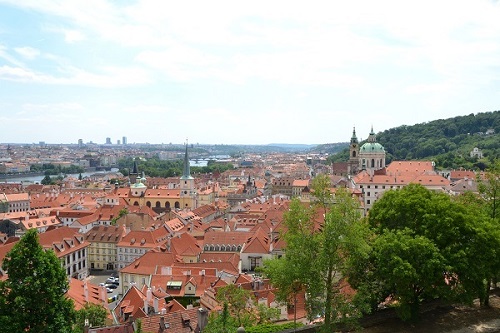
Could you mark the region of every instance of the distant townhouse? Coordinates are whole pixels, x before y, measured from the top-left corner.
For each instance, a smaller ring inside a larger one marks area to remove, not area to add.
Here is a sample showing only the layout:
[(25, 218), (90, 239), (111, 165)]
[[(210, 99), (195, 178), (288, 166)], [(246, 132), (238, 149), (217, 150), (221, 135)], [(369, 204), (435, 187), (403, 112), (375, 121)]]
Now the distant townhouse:
[(219, 279), (216, 269), (197, 267), (191, 265), (188, 267), (158, 267), (157, 271), (151, 276), (151, 284), (152, 288), (160, 288), (168, 294), (168, 299), (174, 299), (178, 301), (184, 298), (199, 299), (204, 292), (204, 290), (208, 288)]
[(89, 268), (87, 256), (90, 243), (84, 240), (84, 236), (80, 234), (75, 230), (68, 227), (61, 227), (59, 228), (51, 229), (39, 235), (39, 241), (43, 248), (47, 250), (49, 249), (53, 250), (58, 258), (60, 259), (68, 277), (75, 278), (79, 280), (83, 280), (88, 276)]
[(121, 269), (127, 266), (153, 248), (160, 246), (167, 242), (170, 233), (164, 225), (154, 230), (133, 230), (129, 232), (116, 244), (118, 257), (117, 260), (117, 268)]
[(25, 173), (30, 171), (30, 165), (28, 164), (13, 162), (0, 162), (0, 173)]
[(293, 181), (292, 186), (292, 197), (301, 197), (303, 193), (309, 193), (310, 180), (308, 179), (297, 179)]
[(293, 193), (293, 183), (295, 179), (292, 177), (288, 177), (284, 176), (279, 178), (274, 178), (272, 182), (272, 193), (273, 195), (277, 194), (281, 194), (286, 196), (288, 197), (292, 197)]
[(241, 261), (241, 268), (242, 272), (252, 272), (256, 270), (256, 268), (263, 266), (263, 261), (267, 259), (272, 259), (273, 256), (272, 251), (273, 253), (274, 240), (266, 233), (259, 227), (254, 233), (250, 239), (248, 239), (243, 248), (240, 255)]
[(28, 214), (24, 219), (20, 219), (19, 223), (19, 227), (16, 231), (16, 237), (22, 237), (28, 230), (32, 229), (36, 229), (38, 233), (43, 233), (47, 231), (49, 227), (58, 227), (63, 225), (61, 221), (55, 216), (47, 216), (37, 217), (31, 218)]
[(94, 227), (84, 235), (86, 241), (90, 242), (89, 253), (89, 263), (91, 269), (104, 270), (118, 270), (117, 249), (117, 245), (122, 239), (125, 236), (126, 232), (125, 228), (118, 226), (104, 226), (100, 225)]
[(235, 252), (239, 253), (249, 238), (253, 237), (253, 232), (225, 232), (211, 231), (205, 233), (203, 244), (203, 252)]
[(57, 209), (52, 209), (51, 214), (57, 216), (64, 226), (75, 227), (77, 226), (73, 225), (73, 223), (77, 220), (83, 217), (91, 215), (95, 212), (94, 211), (86, 210), (77, 210), (69, 208), (63, 208), (59, 209), (55, 208)]
[(149, 288), (152, 275), (156, 274), (157, 268), (163, 266), (168, 267), (172, 266), (175, 262), (180, 262), (183, 260), (175, 255), (164, 247), (161, 248), (156, 248), (147, 252), (142, 256), (127, 266), (120, 270), (119, 274), (120, 276), (120, 283), (121, 293), (123, 296), (131, 286), (135, 286), (140, 289), (145, 286)]
[(30, 197), (28, 193), (8, 194), (0, 193), (0, 213), (24, 212), (25, 212), (30, 210)]

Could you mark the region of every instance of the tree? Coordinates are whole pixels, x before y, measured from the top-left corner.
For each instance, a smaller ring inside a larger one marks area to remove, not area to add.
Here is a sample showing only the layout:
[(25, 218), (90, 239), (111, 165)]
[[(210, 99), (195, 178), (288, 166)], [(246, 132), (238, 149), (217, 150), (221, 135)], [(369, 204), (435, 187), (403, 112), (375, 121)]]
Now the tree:
[[(285, 253), (283, 257), (266, 261), (264, 265), (264, 274), (270, 278), (272, 284), (278, 288), (277, 296), (278, 300), (290, 302), (298, 292), (305, 292), (308, 315), (310, 319), (318, 315), (324, 316), (324, 330), (331, 331), (335, 324), (349, 321), (356, 318), (360, 313), (352, 304), (342, 291), (345, 284), (345, 277), (351, 266), (356, 262), (358, 257), (363, 257), (367, 255), (369, 249), (366, 239), (368, 232), (367, 225), (362, 222), (358, 205), (346, 190), (339, 189), (333, 200), (319, 200), (322, 209), (328, 209), (323, 221), (315, 223), (313, 217), (324, 216), (316, 213), (316, 207), (307, 208), (296, 199), (292, 200), (289, 211), (284, 215), (284, 222), (287, 229), (283, 235), (286, 244)], [(319, 186), (316, 193), (325, 193), (325, 199), (331, 195), (326, 196), (326, 190), (330, 183), (322, 180), (323, 187)]]
[(71, 332), (74, 320), (73, 302), (64, 295), (69, 286), (66, 274), (54, 252), (50, 250), (44, 251), (38, 240), (38, 235), (36, 229), (30, 229), (5, 257), (2, 267), (8, 274), (7, 280), (0, 282), (0, 326), (4, 332)]
[(237, 326), (252, 326), (255, 322), (255, 312), (253, 308), (255, 301), (255, 299), (251, 291), (240, 288), (233, 284), (229, 284), (229, 285), (222, 287), (217, 290), (216, 300), (222, 304), (227, 302), (229, 313), (236, 318)]
[(320, 292), (318, 288), (317, 278), (319, 273), (315, 264), (317, 257), (318, 240), (315, 236), (314, 223), (312, 216), (312, 210), (304, 205), (296, 198), (293, 198), (290, 204), (289, 211), (285, 212), (283, 218), (283, 222), (286, 228), (281, 235), (286, 244), (285, 255), (282, 257), (264, 261), (263, 273), (271, 280), (271, 283), (278, 289), (275, 293), (278, 301), (294, 304), (298, 294), (306, 292), (310, 296), (306, 298), (306, 307), (309, 318), (312, 319), (317, 309), (316, 299), (320, 296)]
[(41, 184), (44, 185), (50, 185), (54, 184), (54, 183), (51, 177), (47, 174), (41, 181)]
[(217, 290), (216, 300), (223, 305), (223, 309), (220, 314), (214, 313), (210, 315), (208, 323), (203, 332), (210, 333), (216, 333), (235, 332), (237, 328), (241, 326), (246, 327), (251, 327), (260, 324), (266, 324), (278, 319), (280, 313), (279, 309), (269, 308), (261, 304), (257, 304), (254, 296), (251, 290), (243, 289), (233, 284), (225, 286)]
[[(377, 236), (373, 238), (373, 251), (367, 261), (357, 267), (360, 271), (354, 275), (353, 283), (357, 289), (370, 294), (370, 288), (375, 293), (370, 296), (373, 305), (389, 297), (397, 297), (400, 317), (410, 320), (417, 319), (418, 307), (421, 302), (439, 297), (444, 300), (470, 303), (478, 296), (483, 304), (487, 304), (488, 296), (485, 292), (485, 282), (499, 267), (500, 240), (498, 227), (491, 223), (491, 218), (485, 215), (480, 200), (469, 195), (457, 200), (452, 199), (449, 195), (428, 190), (418, 184), (410, 184), (402, 189), (387, 192), (374, 205), (370, 211), (369, 222)], [(398, 279), (405, 280), (408, 290), (403, 291)], [(426, 274), (417, 274), (411, 270), (426, 272)], [(413, 291), (413, 299), (409, 296), (411, 287)], [(387, 248), (385, 243), (391, 243), (391, 247)], [(405, 249), (415, 249), (408, 253)], [(386, 270), (392, 267), (391, 272)]]
[(320, 205), (324, 210), (325, 215), (327, 207), (331, 205), (332, 201), (332, 194), (330, 190), (331, 185), (331, 181), (328, 175), (324, 174), (319, 174), (312, 180), (311, 187), (316, 203)]
[(227, 302), (223, 302), (223, 309), (220, 314), (214, 312), (210, 313), (208, 322), (203, 331), (205, 333), (229, 333), (236, 332), (238, 326), (235, 318), (231, 317), (229, 311)]
[(75, 313), (75, 323), (73, 333), (79, 333), (84, 332), (84, 328), (86, 319), (91, 327), (98, 327), (105, 326), (106, 322), (107, 314), (107, 310), (103, 306), (91, 303), (85, 303), (84, 307)]
[(434, 243), (425, 237), (412, 235), (411, 230), (405, 230), (389, 231), (376, 239), (373, 248), (373, 255), (378, 269), (376, 273), (377, 280), (384, 282), (393, 298), (400, 305), (396, 308), (400, 317), (404, 320), (417, 320), (419, 316), (419, 306), (422, 298), (431, 299), (440, 295), (439, 291), (447, 288), (443, 274), (443, 269), (446, 265), (444, 258)]
[(361, 219), (358, 201), (352, 198), (346, 189), (338, 189), (335, 195), (334, 202), (330, 207), (325, 217), (325, 221), (321, 231), (316, 235), (319, 239), (318, 260), (315, 264), (319, 266), (319, 276), (324, 295), (324, 327), (325, 331), (331, 331), (338, 322), (348, 323), (360, 316), (360, 311), (350, 305), (351, 301), (342, 291), (345, 279), (352, 265), (358, 260), (366, 256), (369, 250), (366, 238), (368, 234), (367, 226)]
[(487, 170), (484, 179), (479, 178), (479, 190), (486, 202), (490, 212), (490, 214), (493, 219), (497, 219), (500, 215), (500, 209), (498, 208), (500, 199), (500, 160), (497, 160), (491, 168)]

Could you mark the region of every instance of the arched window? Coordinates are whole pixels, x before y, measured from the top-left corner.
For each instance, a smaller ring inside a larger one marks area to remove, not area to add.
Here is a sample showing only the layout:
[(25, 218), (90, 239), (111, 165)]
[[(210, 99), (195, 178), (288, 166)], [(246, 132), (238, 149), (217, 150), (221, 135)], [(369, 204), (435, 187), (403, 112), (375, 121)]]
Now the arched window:
[(157, 201), (156, 203), (156, 207), (159, 208), (161, 207), (161, 205), (160, 201)]
[(204, 248), (205, 251), (208, 251), (209, 250), (209, 246), (207, 245), (205, 245)]
[(221, 245), (221, 251), (226, 251), (226, 249), (225, 245)]
[(237, 249), (236, 245), (234, 245), (233, 244), (232, 249), (233, 252), (237, 251)]
[(134, 203), (134, 206), (139, 206), (139, 204), (136, 200)]
[(146, 204), (148, 207), (151, 207), (151, 202), (149, 201), (147, 201)]
[(170, 203), (168, 200), (165, 204), (165, 207), (169, 209), (170, 209)]
[(214, 247), (212, 244), (210, 247), (210, 251), (214, 251)]
[(356, 151), (353, 151), (352, 153), (352, 157), (356, 157)]
[(375, 161), (373, 158), (371, 161), (371, 167), (374, 168), (375, 166)]
[(174, 205), (175, 208), (178, 209), (180, 208), (180, 204), (177, 200)]

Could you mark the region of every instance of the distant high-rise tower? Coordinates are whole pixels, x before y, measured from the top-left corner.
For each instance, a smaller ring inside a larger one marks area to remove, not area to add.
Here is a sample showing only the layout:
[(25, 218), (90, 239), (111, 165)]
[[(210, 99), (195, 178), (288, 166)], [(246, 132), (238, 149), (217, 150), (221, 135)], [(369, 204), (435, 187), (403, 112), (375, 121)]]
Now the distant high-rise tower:
[(127, 145), (127, 137), (123, 136), (122, 139), (122, 143), (123, 145)]
[(113, 144), (111, 142), (111, 138), (107, 137), (106, 140), (106, 144), (110, 144), (108, 145)]
[(78, 140), (78, 145), (80, 148), (83, 147), (83, 140), (81, 139)]

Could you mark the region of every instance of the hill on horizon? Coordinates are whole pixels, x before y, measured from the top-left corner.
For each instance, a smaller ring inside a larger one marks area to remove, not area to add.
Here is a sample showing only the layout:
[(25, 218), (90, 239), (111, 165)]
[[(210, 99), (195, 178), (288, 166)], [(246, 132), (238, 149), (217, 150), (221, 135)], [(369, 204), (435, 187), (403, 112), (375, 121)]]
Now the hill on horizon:
[[(453, 169), (463, 168), (470, 169), (485, 169), (500, 157), (500, 111), (493, 111), (431, 121), (412, 125), (403, 125), (377, 133), (377, 142), (383, 145), (387, 153), (386, 158), (387, 163), (396, 160), (433, 160), (438, 168)], [(334, 155), (328, 159), (333, 162), (347, 161), (349, 154), (349, 147)], [(479, 148), (483, 154), (483, 158), (470, 157), (470, 152), (475, 148)], [(360, 145), (366, 142), (362, 141)]]

